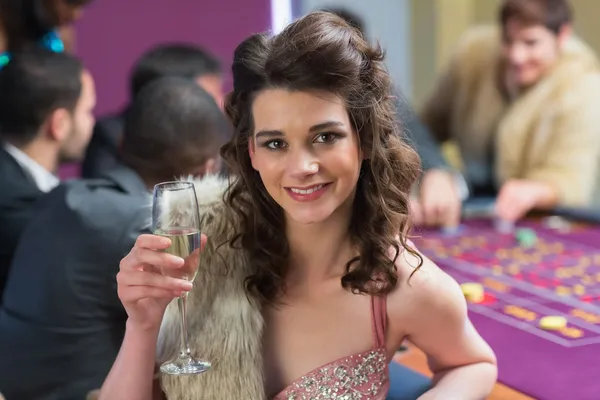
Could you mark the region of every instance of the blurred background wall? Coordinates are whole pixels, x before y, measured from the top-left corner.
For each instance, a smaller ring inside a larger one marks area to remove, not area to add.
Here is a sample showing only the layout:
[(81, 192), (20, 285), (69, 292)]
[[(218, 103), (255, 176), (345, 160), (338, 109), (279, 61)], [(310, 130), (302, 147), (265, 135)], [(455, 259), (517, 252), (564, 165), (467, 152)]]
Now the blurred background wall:
[(387, 53), (387, 65), (392, 77), (398, 86), (406, 96), (410, 97), (412, 92), (412, 74), (410, 32), (410, 14), (411, 0), (298, 0), (294, 9), (302, 14), (314, 10), (330, 7), (343, 7), (353, 12), (362, 18), (366, 26), (367, 36), (372, 39), (378, 39)]
[(129, 70), (134, 61), (147, 49), (156, 44), (167, 41), (181, 41), (199, 44), (216, 54), (223, 62), (225, 68), (228, 72), (235, 47), (247, 36), (271, 28), (270, 0), (98, 0), (86, 9), (86, 13), (77, 26), (77, 52), (95, 77), (98, 95), (98, 105), (95, 113), (99, 115), (118, 110), (128, 100), (127, 83)]
[[(470, 25), (494, 22), (497, 8), (501, 0), (221, 0), (217, 1), (199, 0), (103, 0), (94, 2), (77, 26), (77, 52), (95, 76), (98, 89), (98, 104), (97, 111), (99, 115), (118, 110), (128, 100), (127, 83), (129, 67), (143, 51), (157, 43), (167, 41), (182, 41), (200, 44), (218, 55), (228, 71), (235, 46), (248, 35), (272, 28), (272, 9), (288, 10), (293, 18), (312, 10), (330, 7), (344, 7), (360, 16), (364, 20), (369, 38), (379, 40), (387, 53), (389, 70), (396, 84), (411, 101), (418, 107), (430, 90), (437, 73), (445, 64), (458, 38)], [(576, 30), (595, 50), (600, 52), (600, 25), (597, 21), (597, 10), (600, 5), (600, 0), (572, 0), (575, 12)], [(228, 79), (227, 90), (231, 86)]]

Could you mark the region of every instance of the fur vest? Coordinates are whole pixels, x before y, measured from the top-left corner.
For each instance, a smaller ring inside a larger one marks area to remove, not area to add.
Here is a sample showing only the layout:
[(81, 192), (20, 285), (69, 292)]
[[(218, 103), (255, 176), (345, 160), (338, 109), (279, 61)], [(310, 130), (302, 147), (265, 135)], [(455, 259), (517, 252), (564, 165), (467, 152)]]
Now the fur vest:
[(559, 59), (540, 81), (523, 93), (510, 93), (502, 79), (500, 30), (492, 26), (474, 27), (462, 37), (451, 58), (450, 63), (425, 105), (422, 115), (425, 122), (440, 140), (452, 140), (457, 143), (468, 176), (490, 160), (490, 149), (495, 148), (494, 174), (499, 185), (510, 179), (527, 179), (545, 182), (555, 186), (560, 196), (561, 205), (576, 206), (600, 204), (599, 187), (600, 137), (600, 64), (595, 54), (585, 43), (574, 35), (565, 42)]
[[(179, 377), (160, 374), (161, 384), (168, 400), (262, 400), (266, 398), (263, 377), (262, 342), (263, 320), (259, 301), (247, 296), (244, 285), (245, 279), (252, 270), (244, 251), (230, 248), (227, 243), (221, 246), (231, 235), (234, 227), (225, 217), (225, 206), (222, 197), (228, 181), (214, 177), (207, 177), (195, 183), (201, 218), (202, 232), (208, 236), (208, 242), (201, 256), (201, 265), (188, 300), (188, 327), (192, 354), (211, 362), (213, 367), (207, 372), (196, 376)], [(180, 328), (177, 304), (175, 300), (168, 306), (162, 323), (157, 346), (157, 362), (161, 363), (179, 352)], [(175, 205), (171, 210), (170, 218), (176, 220), (178, 216), (186, 213), (186, 208)]]

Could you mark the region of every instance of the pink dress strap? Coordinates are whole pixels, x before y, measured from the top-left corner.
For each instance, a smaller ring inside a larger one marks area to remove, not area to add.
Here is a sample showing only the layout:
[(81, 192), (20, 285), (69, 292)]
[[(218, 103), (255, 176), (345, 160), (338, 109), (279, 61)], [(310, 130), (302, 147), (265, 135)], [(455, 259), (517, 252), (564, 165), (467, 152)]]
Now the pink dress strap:
[(375, 296), (371, 296), (371, 307), (372, 321), (373, 331), (375, 342), (376, 348), (385, 347), (386, 341), (387, 315), (387, 296), (377, 296), (373, 295)]
[[(371, 305), (372, 327), (375, 343), (375, 348), (385, 348), (386, 344), (387, 320), (387, 295), (380, 296), (374, 295), (371, 298)], [(416, 250), (414, 243), (409, 239), (406, 240), (407, 245)], [(401, 253), (404, 249), (402, 247), (400, 251)]]

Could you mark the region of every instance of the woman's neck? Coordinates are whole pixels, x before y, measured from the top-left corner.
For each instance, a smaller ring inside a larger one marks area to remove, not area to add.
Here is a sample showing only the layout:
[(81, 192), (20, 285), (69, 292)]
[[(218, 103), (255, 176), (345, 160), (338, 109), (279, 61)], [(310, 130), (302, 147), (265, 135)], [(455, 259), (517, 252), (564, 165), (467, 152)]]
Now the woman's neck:
[(352, 258), (358, 255), (355, 250), (349, 230), (351, 215), (351, 204), (343, 205), (326, 220), (320, 223), (310, 224), (300, 224), (294, 221), (287, 221), (286, 226), (286, 233), (290, 251), (290, 267), (286, 279), (290, 285), (300, 285), (313, 282), (318, 282), (332, 278), (338, 278), (344, 274), (346, 263)]

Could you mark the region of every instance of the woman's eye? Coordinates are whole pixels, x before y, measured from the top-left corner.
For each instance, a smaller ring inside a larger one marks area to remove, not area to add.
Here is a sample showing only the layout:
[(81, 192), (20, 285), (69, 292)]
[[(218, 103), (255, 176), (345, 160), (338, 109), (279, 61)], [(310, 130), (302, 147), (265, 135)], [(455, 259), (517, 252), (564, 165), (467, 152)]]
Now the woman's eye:
[(285, 143), (281, 140), (271, 140), (265, 144), (265, 148), (266, 147), (270, 149), (277, 149), (281, 148), (285, 146)]
[(336, 138), (337, 140), (338, 135), (333, 133), (327, 133), (322, 133), (317, 136), (315, 142), (322, 143), (328, 143), (333, 142)]

